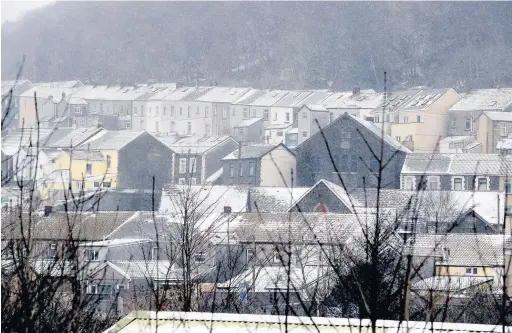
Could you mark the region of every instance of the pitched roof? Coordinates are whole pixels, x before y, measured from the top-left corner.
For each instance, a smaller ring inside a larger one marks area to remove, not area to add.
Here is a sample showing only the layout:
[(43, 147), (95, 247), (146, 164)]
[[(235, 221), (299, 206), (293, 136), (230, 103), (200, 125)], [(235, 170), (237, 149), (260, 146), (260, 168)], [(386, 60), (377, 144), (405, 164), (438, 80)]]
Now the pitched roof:
[(321, 179), (304, 193), (303, 195), (294, 202), (292, 206), (289, 207), (288, 211), (292, 210), (302, 199), (317, 188), (320, 184), (324, 184), (351, 212), (353, 212), (353, 206), (352, 208), (353, 203), (351, 198), (348, 193), (343, 187), (331, 182), (327, 180)]
[(262, 122), (262, 119), (260, 118), (252, 118), (248, 119), (245, 119), (233, 125), (233, 128), (247, 127), (252, 125), (258, 122)]
[(267, 90), (251, 89), (249, 91), (234, 102), (231, 104), (238, 105), (247, 105), (252, 103), (253, 102), (258, 98), (262, 96), (268, 92)]
[(8, 94), (11, 90), (11, 88), (13, 92), (13, 96), (17, 96), (19, 95), (25, 91), (31, 88), (32, 83), (28, 80), (10, 80), (8, 81), (1, 81), (1, 95), (4, 96)]
[(278, 90), (274, 90), (270, 91), (265, 91), (267, 92), (250, 103), (248, 104), (251, 106), (267, 106), (269, 107), (274, 105), (275, 104), (288, 93), (288, 91)]
[[(223, 158), (223, 160), (234, 160), (242, 158), (242, 159), (247, 158), (259, 158), (263, 156), (280, 146), (282, 146), (292, 154), (295, 155), (291, 150), (281, 143), (276, 145), (265, 144), (257, 145), (242, 145), (241, 150), (237, 149), (228, 155)], [(241, 152), (241, 157), (239, 156), (239, 152)]]
[(499, 89), (475, 89), (470, 91), (466, 94), (456, 103), (450, 108), (450, 111), (498, 111), (503, 110), (512, 104), (512, 88), (501, 88)]
[(504, 258), (503, 255), (503, 235), (471, 234), (452, 233), (444, 235), (424, 234), (419, 234), (415, 236), (414, 244), (410, 245), (412, 247), (413, 255), (420, 256), (435, 257), (439, 258), (438, 264), (443, 265), (473, 267), (490, 267), (503, 265)]
[(142, 131), (137, 132), (133, 131), (120, 130), (118, 131), (109, 131), (103, 135), (92, 141), (85, 144), (83, 144), (79, 147), (80, 149), (101, 150), (119, 150), (136, 138), (143, 134), (148, 132)]
[(383, 97), (383, 93), (378, 93), (371, 89), (369, 90), (362, 90), (358, 93), (355, 94), (351, 91), (335, 93), (329, 98), (320, 103), (329, 109), (336, 109), (338, 108), (343, 109), (352, 108), (373, 109), (378, 106), (381, 102)]
[(185, 153), (198, 154), (202, 154), (215, 147), (227, 141), (235, 141), (229, 136), (225, 135), (223, 136), (205, 137), (199, 136), (195, 136), (185, 137), (167, 146), (177, 153)]
[(100, 153), (96, 151), (77, 150), (73, 150), (71, 151), (67, 151), (65, 152), (71, 159), (76, 160), (97, 161), (104, 161), (105, 157)]
[(74, 93), (78, 89), (80, 89), (78, 81), (70, 81), (66, 82), (62, 82), (42, 83), (34, 84), (31, 89), (27, 90), (20, 94), (20, 97), (29, 97), (33, 98), (35, 92), (37, 97), (38, 98), (48, 98), (51, 96), (54, 103), (59, 103), (62, 98)]
[(382, 100), (380, 104), (376, 106), (372, 113), (381, 113), (384, 106), (386, 112), (407, 111), (423, 111), (447, 93), (451, 88), (441, 89), (416, 89), (414, 88), (406, 91), (392, 92), (388, 93), (386, 100)]
[(92, 140), (101, 135), (103, 135), (104, 129), (102, 128), (96, 128), (78, 128), (70, 131), (63, 137), (53, 142), (48, 146), (52, 148), (74, 148), (84, 144), (90, 140)]
[(293, 107), (301, 105), (301, 104), (306, 98), (312, 94), (312, 92), (308, 91), (291, 91), (287, 93), (289, 94), (284, 95), (280, 100), (273, 105), (275, 107)]
[(463, 175), (497, 175), (504, 176), (510, 173), (512, 169), (512, 156), (506, 156), (498, 154), (426, 154), (415, 153), (407, 155), (401, 172), (403, 174), (437, 175), (438, 174)]
[[(491, 111), (487, 111), (482, 114), (485, 114), (490, 120), (495, 121), (512, 122), (512, 112), (499, 112)], [(511, 102), (512, 104), (512, 99)]]

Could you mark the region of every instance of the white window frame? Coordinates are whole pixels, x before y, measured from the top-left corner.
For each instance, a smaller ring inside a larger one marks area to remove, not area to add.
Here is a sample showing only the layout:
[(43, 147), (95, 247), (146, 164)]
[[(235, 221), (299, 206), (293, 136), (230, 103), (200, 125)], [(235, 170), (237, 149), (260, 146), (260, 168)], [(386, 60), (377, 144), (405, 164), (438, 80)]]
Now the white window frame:
[[(507, 195), (508, 194), (512, 193), (512, 180), (505, 180), (504, 183), (504, 191)], [(507, 188), (508, 186), (508, 190)]]
[(159, 248), (160, 247), (155, 246), (151, 248), (151, 260), (158, 260)]
[(404, 123), (408, 123), (409, 122), (408, 117), (409, 116), (404, 116)]
[[(427, 176), (427, 189), (430, 190), (440, 190), (441, 185), (440, 182), (440, 177), (438, 176)], [(430, 187), (431, 180), (435, 180), (435, 183), (437, 183), (437, 188), (434, 189)]]
[(255, 250), (252, 248), (247, 248), (246, 251), (246, 262), (248, 262), (252, 261), (255, 257)]
[(253, 162), (249, 162), (249, 174), (250, 176), (254, 176), (255, 170), (255, 163)]
[(486, 181), (486, 190), (484, 191), (489, 191), (490, 189), (490, 178), (485, 176), (479, 176), (475, 177), (475, 190), (478, 191), (482, 191), (479, 188), (479, 180), (481, 179), (485, 179)]
[(303, 131), (302, 133), (302, 137), (305, 138), (309, 137), (308, 136), (308, 132), (307, 131)]
[(182, 174), (186, 173), (187, 167), (187, 158), (180, 158), (179, 161), (179, 173)]
[(500, 127), (499, 131), (500, 135), (500, 136), (505, 137), (507, 137), (507, 128), (505, 124), (502, 124)]
[[(95, 249), (86, 249), (85, 252), (85, 256), (87, 261), (99, 261), (99, 251)], [(90, 255), (92, 252), (92, 256)]]
[[(467, 131), (472, 131), (472, 118), (468, 117), (466, 117), (465, 120), (464, 130)], [(468, 119), (469, 121), (469, 129), (467, 125), (468, 123)]]
[(453, 176), (452, 179), (452, 190), (455, 191), (456, 191), (455, 186), (455, 180), (457, 179), (461, 179), (461, 190), (459, 191), (464, 191), (465, 189), (465, 177), (461, 176)]
[(197, 183), (197, 179), (193, 177), (194, 178), (190, 178), (190, 185), (196, 185)]
[(285, 114), (285, 123), (290, 123), (290, 114), (291, 113), (287, 112)]
[(131, 121), (129, 120), (125, 120), (125, 124), (123, 125), (125, 125), (125, 129), (130, 129), (131, 127)]
[(239, 167), (240, 165), (239, 172), (239, 176), (242, 177), (244, 176), (244, 172), (243, 163), (240, 163)]
[(273, 257), (272, 259), (273, 263), (279, 263), (281, 262), (279, 253), (281, 253), (277, 250), (274, 250), (273, 253)]
[(264, 121), (268, 121), (269, 119), (269, 109), (263, 109), (263, 119)]
[(222, 110), (222, 119), (227, 119), (228, 115), (228, 110), (225, 106)]
[(234, 177), (234, 163), (230, 163), (229, 168), (229, 177)]
[(396, 136), (395, 138), (397, 142), (401, 142), (401, 136)]
[(86, 293), (88, 294), (92, 294), (96, 295), (97, 293), (97, 285), (95, 284), (88, 284), (87, 287)]
[(189, 171), (190, 173), (194, 173), (197, 172), (196, 158), (195, 157), (191, 157), (189, 160)]
[(249, 113), (249, 109), (248, 107), (244, 107), (243, 110), (243, 119), (248, 119)]
[[(414, 190), (416, 187), (416, 177), (414, 176), (403, 176), (402, 182), (402, 189), (407, 190)], [(408, 181), (411, 181), (412, 185), (411, 183), (412, 187), (411, 188), (407, 188), (407, 185)]]
[(178, 180), (178, 184), (181, 185), (185, 185), (186, 181), (186, 179), (184, 178), (179, 178)]
[[(86, 175), (92, 175), (92, 169), (93, 165), (91, 163), (87, 163), (86, 166)], [(90, 167), (90, 172), (89, 169), (89, 165)]]

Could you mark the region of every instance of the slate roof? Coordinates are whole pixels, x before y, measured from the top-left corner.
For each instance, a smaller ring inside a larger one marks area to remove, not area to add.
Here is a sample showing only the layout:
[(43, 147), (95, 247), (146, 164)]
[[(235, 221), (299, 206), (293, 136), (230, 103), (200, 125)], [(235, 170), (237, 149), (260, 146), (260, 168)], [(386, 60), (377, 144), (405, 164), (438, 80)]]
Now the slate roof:
[[(511, 122), (512, 122), (512, 112), (499, 112), (491, 111), (487, 111), (482, 114), (485, 114), (490, 120), (494, 121)], [(512, 99), (511, 102), (512, 104)]]
[(242, 158), (242, 159), (249, 158), (259, 158), (263, 156), (272, 150), (279, 145), (272, 145), (262, 144), (260, 145), (242, 145), (241, 150), (240, 148), (241, 154), (241, 158), (239, 155), (239, 149), (234, 150), (234, 151), (223, 158), (222, 160), (234, 160)]
[(383, 94), (375, 92), (375, 91), (371, 89), (369, 90), (362, 90), (356, 94), (350, 91), (346, 92), (341, 92), (333, 94), (330, 98), (328, 98), (321, 103), (324, 106), (329, 109), (338, 109), (336, 108), (345, 109), (359, 108), (366, 109), (373, 109), (378, 106), (382, 102)]
[(167, 146), (177, 153), (185, 153), (198, 154), (202, 154), (215, 147), (229, 140), (235, 141), (229, 136), (226, 135), (224, 136), (204, 137), (200, 136), (196, 136), (186, 137), (179, 140)]
[(180, 224), (169, 221), (168, 216), (155, 214), (155, 216), (150, 212), (137, 212), (111, 233), (108, 236), (109, 239), (116, 239), (133, 238), (150, 239), (156, 242), (157, 234), (159, 241), (169, 241), (180, 238), (182, 228)]
[(85, 143), (94, 138), (102, 132), (105, 131), (103, 128), (97, 128), (91, 127), (93, 128), (78, 128), (73, 130), (69, 132), (63, 137), (55, 141), (48, 145), (49, 147), (56, 148), (74, 148), (79, 146)]
[(139, 86), (135, 85), (127, 86), (114, 85), (116, 86), (98, 85), (86, 85), (79, 88), (73, 92), (72, 96), (82, 98), (86, 100), (101, 100), (124, 101), (130, 101), (135, 100), (149, 92), (153, 88), (146, 86)]
[(271, 90), (273, 91), (268, 91), (264, 94), (256, 99), (251, 103), (248, 105), (253, 106), (267, 106), (269, 107), (274, 105), (275, 104), (287, 94), (289, 93), (288, 91), (278, 90)]
[(470, 91), (466, 94), (455, 104), (450, 109), (450, 111), (502, 111), (512, 104), (512, 88), (502, 88), (498, 89), (475, 89)]
[(293, 107), (301, 105), (304, 100), (313, 93), (309, 91), (291, 91), (287, 93), (289, 94), (284, 95), (280, 100), (273, 105), (275, 107)]
[(103, 135), (94, 140), (86, 144), (82, 144), (79, 148), (81, 149), (98, 150), (108, 150), (117, 151), (121, 149), (126, 145), (144, 133), (148, 132), (141, 131), (137, 132), (133, 131), (119, 130), (121, 131), (109, 131)]
[(415, 236), (415, 242), (411, 246), (413, 251), (413, 255), (420, 256), (435, 256), (439, 258), (438, 264), (443, 265), (469, 267), (493, 267), (503, 265), (504, 260), (503, 253), (503, 235), (469, 234), (454, 233), (445, 235), (423, 234), (419, 234)]
[(260, 118), (252, 118), (248, 119), (245, 119), (236, 124), (233, 125), (233, 128), (237, 128), (246, 127), (250, 126), (258, 122), (262, 121), (262, 119)]
[(63, 92), (65, 97), (74, 93), (78, 88), (74, 87), (79, 84), (78, 81), (70, 81), (68, 82), (62, 82), (42, 83), (34, 84), (31, 89), (27, 90), (20, 94), (20, 97), (34, 97), (34, 91), (36, 94), (37, 98), (48, 98), (51, 96), (54, 103), (59, 103), (63, 97)]
[(314, 105), (319, 105), (330, 96), (332, 95), (332, 92), (330, 92), (312, 91), (312, 93), (300, 102), (297, 106), (301, 106), (305, 104)]
[(141, 279), (164, 280), (181, 280), (183, 277), (182, 270), (175, 268), (169, 260), (131, 260), (129, 261), (110, 261), (111, 264), (121, 271), (130, 279)]
[(60, 140), (63, 136), (68, 134), (72, 130), (71, 128), (57, 129), (47, 129), (43, 128), (37, 129), (26, 128), (24, 130), (19, 129), (11, 131), (7, 135), (2, 137), (2, 148), (6, 147), (10, 147), (17, 150), (20, 147), (28, 147), (31, 141), (34, 147), (36, 146), (36, 142), (39, 137), (39, 148), (47, 147), (52, 145), (54, 141)]
[(238, 105), (246, 105), (250, 104), (260, 97), (267, 93), (269, 91), (267, 90), (251, 89), (244, 95), (234, 102), (231, 104)]
[[(232, 227), (232, 231), (238, 241), (245, 243), (285, 243), (290, 242), (295, 243), (316, 244), (320, 243), (325, 244), (344, 244), (351, 239), (360, 235), (362, 229), (359, 223), (358, 217), (354, 214), (336, 214), (328, 213), (324, 214), (314, 213), (244, 213), (238, 215), (231, 221)], [(375, 220), (373, 214), (369, 220)]]
[(28, 80), (10, 80), (6, 81), (1, 81), (1, 95), (3, 96), (9, 93), (12, 88), (13, 94), (13, 96), (17, 96), (24, 92), (25, 91), (31, 88), (32, 83)]
[[(46, 217), (35, 214), (32, 215), (32, 237), (35, 239), (62, 240), (69, 239), (70, 235), (74, 240), (87, 240), (89, 241), (102, 240), (135, 213), (133, 212), (105, 212), (95, 213), (53, 212)], [(7, 239), (10, 237), (20, 237), (19, 227), (16, 227), (15, 223), (20, 224), (20, 220), (15, 213), (9, 214), (2, 214), (2, 238)], [(29, 226), (29, 216), (26, 213), (21, 220)], [(12, 222), (8, 224), (4, 224), (4, 220)]]
[(72, 150), (74, 151), (66, 152), (71, 159), (76, 160), (97, 161), (104, 161), (105, 157), (100, 153), (96, 151)]
[(325, 106), (317, 104), (305, 104), (301, 107), (304, 108), (306, 108), (312, 111), (315, 111), (328, 112), (328, 111)]
[(460, 175), (490, 175), (505, 176), (512, 171), (512, 156), (505, 156), (498, 154), (422, 154), (414, 153), (407, 155), (401, 172), (403, 174), (435, 175), (439, 174)]

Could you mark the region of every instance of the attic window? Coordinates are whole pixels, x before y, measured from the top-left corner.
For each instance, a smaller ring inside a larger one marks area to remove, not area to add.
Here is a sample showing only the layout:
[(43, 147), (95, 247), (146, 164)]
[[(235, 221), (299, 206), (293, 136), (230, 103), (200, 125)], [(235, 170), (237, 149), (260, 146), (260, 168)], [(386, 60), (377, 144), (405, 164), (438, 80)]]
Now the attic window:
[(489, 104), (489, 106), (493, 106), (497, 105), (497, 101), (491, 101)]

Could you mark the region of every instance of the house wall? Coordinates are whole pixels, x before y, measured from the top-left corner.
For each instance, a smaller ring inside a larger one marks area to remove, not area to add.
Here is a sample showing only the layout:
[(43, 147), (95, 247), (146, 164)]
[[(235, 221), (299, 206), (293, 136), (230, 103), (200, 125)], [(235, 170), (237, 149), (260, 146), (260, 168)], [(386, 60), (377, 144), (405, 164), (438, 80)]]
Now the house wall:
[[(131, 130), (136, 131), (142, 131), (146, 130), (147, 126), (147, 121), (145, 113), (147, 108), (147, 106), (146, 106), (148, 102), (143, 100), (139, 101), (135, 100), (132, 104), (133, 109), (131, 122), (132, 122)], [(142, 110), (142, 109), (144, 110), (144, 115)]]
[[(259, 159), (256, 158), (252, 159), (245, 159), (231, 160), (223, 161), (223, 166), (222, 181), (223, 185), (230, 185), (245, 184), (249, 185), (260, 186), (260, 169), (261, 167)], [(250, 167), (250, 163), (253, 163), (254, 167), (254, 174), (251, 176), (249, 173)], [(233, 165), (234, 175), (230, 177), (230, 166)], [(243, 168), (243, 174), (244, 175), (240, 176), (240, 169), (241, 165)]]
[(222, 159), (232, 152), (238, 148), (238, 144), (232, 140), (227, 140), (216, 147), (208, 151), (205, 155), (205, 171), (203, 175), (202, 182), (221, 168), (223, 167)]
[[(327, 126), (330, 122), (330, 114), (328, 111), (324, 112), (314, 111), (309, 110), (308, 108), (304, 106), (300, 110), (297, 115), (298, 141), (299, 144), (303, 142), (313, 135), (319, 131), (318, 126), (316, 123), (315, 119), (317, 120), (321, 128)], [(303, 134), (306, 133), (306, 136)]]
[[(179, 183), (179, 179), (183, 179), (187, 181), (191, 178), (196, 178), (196, 184), (201, 184), (203, 169), (202, 170), (203, 158), (205, 156), (198, 154), (183, 154), (175, 153), (173, 162), (174, 174), (174, 180), (173, 178), (174, 183)], [(180, 165), (180, 159), (184, 159), (182, 158), (186, 159), (186, 173), (180, 173), (179, 167)], [(191, 162), (191, 158), (196, 158), (196, 172), (190, 172)]]
[[(348, 163), (347, 156), (352, 156), (355, 161), (355, 172), (344, 172), (340, 174), (347, 188), (360, 187), (377, 187), (377, 177), (361, 163), (361, 158), (367, 166), (374, 162), (374, 156), (359, 133), (361, 133), (373, 150), (379, 153), (381, 144), (381, 140), (363, 126), (347, 116), (339, 119), (323, 131), (330, 149), (334, 161), (341, 172), (343, 163)], [(298, 186), (312, 186), (322, 178), (341, 185), (341, 181), (332, 164), (326, 145), (322, 136), (317, 134), (296, 148), (298, 171), (297, 169)], [(385, 188), (400, 188), (400, 173), (407, 153), (400, 151), (395, 153), (394, 148), (384, 144), (383, 156), (385, 161), (392, 159), (383, 170), (381, 186)], [(350, 133), (347, 147), (342, 147), (340, 137), (341, 131)]]
[(468, 267), (476, 267), (474, 266), (452, 266), (436, 265), (436, 275), (443, 276), (469, 276), (490, 277), (494, 277), (495, 272), (493, 267), (477, 267), (478, 271), (477, 275), (472, 275), (466, 274), (465, 269)]
[(350, 209), (323, 183), (319, 183), (319, 184), (302, 198), (293, 209), (293, 211), (308, 212), (314, 212), (321, 211), (320, 204), (326, 205), (328, 212), (343, 213), (350, 213)]
[(171, 182), (172, 178), (171, 165), (172, 167), (172, 156), (173, 152), (165, 145), (148, 133), (143, 133), (126, 145), (119, 151), (118, 159), (118, 187), (122, 188), (137, 189), (152, 189), (153, 177), (155, 177), (155, 189), (160, 189), (165, 184)]
[[(449, 111), (448, 116), (448, 136), (467, 136), (475, 134), (473, 128), (470, 130), (466, 130), (466, 118), (472, 119), (472, 128), (474, 125), (473, 121), (482, 115), (482, 111)], [(452, 123), (453, 119), (456, 122), (454, 127)]]
[[(270, 109), (269, 122), (270, 125), (284, 125), (293, 124), (294, 120), (294, 108), (292, 107), (271, 107)], [(289, 116), (289, 120), (287, 122), (286, 118), (286, 114), (287, 115)]]
[(282, 146), (278, 146), (261, 158), (260, 186), (285, 187), (289, 187), (293, 186), (292, 181), (292, 175), (291, 170), (293, 170), (293, 181), (296, 182), (297, 167), (296, 166), (296, 158), (289, 150)]

